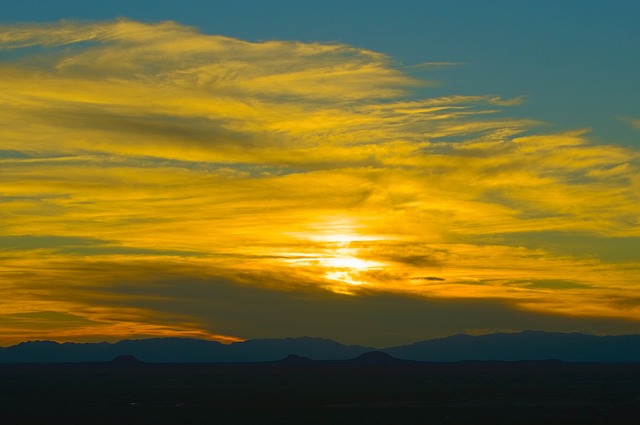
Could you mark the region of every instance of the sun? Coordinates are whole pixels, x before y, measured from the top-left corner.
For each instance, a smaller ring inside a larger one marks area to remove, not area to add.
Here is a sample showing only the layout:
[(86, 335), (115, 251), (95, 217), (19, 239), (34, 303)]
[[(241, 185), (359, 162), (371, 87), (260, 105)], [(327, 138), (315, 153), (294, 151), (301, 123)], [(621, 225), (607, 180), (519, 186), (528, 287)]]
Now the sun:
[(384, 267), (383, 263), (369, 259), (367, 243), (378, 241), (385, 238), (380, 236), (367, 233), (351, 219), (341, 218), (323, 221), (310, 227), (309, 231), (290, 234), (303, 241), (309, 248), (303, 257), (288, 260), (300, 267), (308, 267), (310, 271), (314, 271), (327, 280), (333, 290), (343, 293), (349, 293), (349, 289), (345, 290), (345, 286), (368, 284), (367, 272)]
[(354, 257), (336, 257), (332, 258), (327, 258), (322, 260), (323, 265), (326, 267), (340, 269), (361, 270), (365, 270), (374, 267), (378, 267), (380, 264), (376, 262), (362, 259)]
[(361, 253), (361, 249), (351, 248), (346, 244), (330, 251), (327, 256), (318, 260), (321, 267), (325, 270), (324, 277), (333, 281), (337, 281), (353, 285), (361, 285), (367, 282), (362, 278), (367, 271), (382, 267), (382, 264), (376, 261), (360, 258)]

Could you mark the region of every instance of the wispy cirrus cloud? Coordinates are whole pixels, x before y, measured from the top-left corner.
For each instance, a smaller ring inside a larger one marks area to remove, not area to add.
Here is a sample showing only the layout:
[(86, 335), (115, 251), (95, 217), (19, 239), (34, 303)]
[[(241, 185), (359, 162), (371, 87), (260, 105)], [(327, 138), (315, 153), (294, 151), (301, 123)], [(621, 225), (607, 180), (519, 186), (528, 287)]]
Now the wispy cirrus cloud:
[[(77, 330), (59, 329), (60, 338), (193, 333), (224, 339), (253, 335), (250, 326), (234, 327), (202, 309), (192, 313), (185, 307), (192, 294), (178, 292), (180, 282), (197, 280), (200, 285), (226, 285), (320, 299), (331, 294), (366, 296), (377, 294), (448, 300), (500, 300), (511, 308), (542, 313), (636, 320), (635, 306), (621, 309), (617, 296), (638, 299), (638, 264), (598, 254), (599, 239), (640, 239), (640, 152), (628, 147), (595, 144), (583, 130), (548, 134), (536, 119), (505, 118), (504, 111), (524, 100), (458, 95), (416, 100), (411, 91), (422, 82), (403, 73), (385, 55), (345, 45), (278, 41), (255, 43), (205, 34), (175, 23), (146, 24), (120, 20), (107, 22), (4, 26), (0, 42), (5, 58), (0, 64), (0, 180), (3, 311), (22, 320), (43, 311), (87, 319)], [(539, 248), (535, 234), (580, 235), (594, 247), (589, 256)], [(256, 305), (238, 303), (239, 315), (249, 315)], [(147, 290), (125, 291), (128, 284)]]
[(640, 118), (632, 118), (626, 117), (625, 116), (624, 121), (628, 122), (631, 126), (637, 129), (640, 129)]

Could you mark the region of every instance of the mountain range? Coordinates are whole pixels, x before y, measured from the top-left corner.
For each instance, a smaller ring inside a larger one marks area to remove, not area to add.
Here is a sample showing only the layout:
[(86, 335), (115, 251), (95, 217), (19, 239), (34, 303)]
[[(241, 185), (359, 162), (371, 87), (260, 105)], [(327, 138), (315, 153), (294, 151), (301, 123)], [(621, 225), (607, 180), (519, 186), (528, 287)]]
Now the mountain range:
[(329, 339), (304, 337), (277, 339), (257, 339), (225, 345), (219, 342), (185, 338), (157, 338), (137, 340), (124, 340), (114, 343), (59, 343), (51, 341), (31, 341), (0, 349), (0, 363), (50, 363), (107, 362), (119, 356), (131, 355), (144, 362), (155, 363), (228, 363), (277, 361), (292, 356), (317, 360), (348, 360), (373, 351), (384, 353), (398, 359), (437, 362), (454, 362), (468, 360), (486, 360), (509, 361), (553, 359), (570, 362), (640, 362), (640, 335), (599, 336), (577, 333), (554, 333), (538, 331), (526, 331), (517, 333), (499, 333), (476, 336), (462, 334), (448, 337), (417, 342), (411, 344), (380, 349), (356, 345), (344, 345)]

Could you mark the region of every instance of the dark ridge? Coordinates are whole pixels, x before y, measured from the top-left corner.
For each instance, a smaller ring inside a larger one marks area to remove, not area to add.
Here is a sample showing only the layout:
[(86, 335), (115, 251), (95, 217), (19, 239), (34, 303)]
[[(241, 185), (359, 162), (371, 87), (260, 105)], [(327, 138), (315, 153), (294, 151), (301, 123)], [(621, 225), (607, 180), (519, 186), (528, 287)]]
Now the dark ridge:
[(145, 363), (141, 361), (132, 355), (119, 355), (109, 362), (107, 362), (111, 365), (118, 366), (127, 366), (127, 367), (144, 365)]
[(525, 360), (539, 360), (556, 359), (568, 362), (640, 362), (640, 335), (599, 336), (577, 333), (558, 333), (538, 331), (523, 331), (516, 333), (499, 333), (476, 336), (460, 335), (417, 342), (408, 345), (385, 348), (385, 351), (398, 358), (412, 360), (442, 362), (440, 361), (454, 362), (473, 359), (478, 360), (516, 361)]
[(296, 365), (303, 365), (310, 364), (314, 362), (313, 360), (307, 357), (299, 356), (294, 354), (290, 354), (285, 358), (281, 360), (274, 362), (279, 364)]
[(234, 361), (245, 362), (257, 362), (272, 361), (284, 358), (291, 353), (299, 356), (312, 358), (315, 360), (348, 360), (373, 348), (354, 345), (344, 345), (332, 340), (324, 338), (304, 337), (296, 338), (266, 339), (257, 339), (231, 344), (230, 349), (230, 353)]
[(588, 363), (640, 363), (640, 335), (598, 336), (575, 333), (551, 333), (536, 331), (526, 331), (518, 333), (491, 334), (479, 336), (459, 335), (445, 338), (422, 341), (407, 345), (383, 348), (376, 354), (362, 354), (378, 351), (374, 348), (354, 345), (347, 346), (328, 339), (303, 337), (294, 338), (253, 340), (225, 345), (214, 341), (180, 338), (161, 338), (137, 340), (125, 340), (115, 343), (60, 343), (49, 341), (36, 341), (26, 342), (0, 349), (0, 363), (107, 363), (118, 356), (131, 355), (145, 364), (154, 363), (241, 363), (281, 361), (291, 354), (302, 358), (307, 357), (317, 361), (346, 361), (352, 363), (387, 363), (392, 361), (455, 362), (468, 360), (485, 361), (556, 361)]
[(400, 360), (384, 352), (380, 351), (371, 351), (362, 354), (353, 360), (354, 362), (364, 364), (385, 364), (400, 363), (404, 360)]

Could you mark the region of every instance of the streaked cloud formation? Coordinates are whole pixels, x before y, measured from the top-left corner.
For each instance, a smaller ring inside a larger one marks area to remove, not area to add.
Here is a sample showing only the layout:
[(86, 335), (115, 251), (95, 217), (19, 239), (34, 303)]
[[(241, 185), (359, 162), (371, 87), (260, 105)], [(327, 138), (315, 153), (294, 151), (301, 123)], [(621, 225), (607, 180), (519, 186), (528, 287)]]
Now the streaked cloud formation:
[(634, 128), (639, 129), (640, 129), (640, 119), (627, 118), (626, 121), (628, 121)]
[[(523, 101), (490, 95), (415, 98), (413, 89), (430, 84), (408, 76), (386, 56), (346, 45), (272, 41), (257, 43), (199, 33), (196, 29), (169, 22), (149, 24), (121, 21), (4, 26), (0, 32), (0, 137), (0, 259), (3, 344), (30, 338), (84, 340), (161, 335), (199, 336), (224, 340), (301, 334), (305, 314), (317, 320), (305, 329), (362, 343), (408, 340), (440, 334), (445, 328), (433, 323), (416, 336), (411, 323), (385, 319), (418, 302), (428, 311), (438, 305), (499, 305), (506, 317), (532, 316), (547, 324), (550, 316), (572, 328), (582, 318), (597, 332), (612, 332), (611, 321), (617, 321), (620, 330), (640, 329), (640, 258), (640, 151), (627, 147), (594, 143), (584, 129), (549, 134), (536, 119), (510, 119), (508, 111)], [(485, 314), (479, 319), (469, 312), (469, 324), (458, 323), (458, 331), (496, 324)], [(340, 317), (351, 324), (336, 325), (327, 306), (349, 305)], [(362, 331), (362, 321), (379, 323), (380, 328)], [(265, 303), (289, 306), (274, 311), (260, 304)]]

